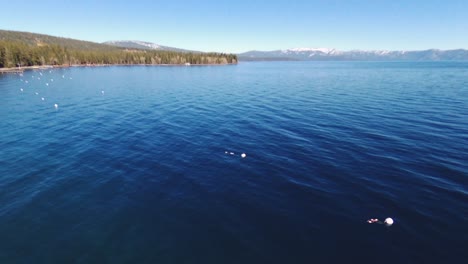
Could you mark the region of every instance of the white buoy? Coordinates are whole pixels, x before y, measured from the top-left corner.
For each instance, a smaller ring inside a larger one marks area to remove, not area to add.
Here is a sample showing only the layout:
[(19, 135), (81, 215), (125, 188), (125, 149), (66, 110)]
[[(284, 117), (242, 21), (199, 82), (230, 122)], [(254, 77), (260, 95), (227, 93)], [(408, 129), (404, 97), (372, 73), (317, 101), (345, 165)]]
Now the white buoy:
[(40, 99), (43, 101), (46, 99), (43, 97)]
[(391, 218), (386, 218), (384, 221), (384, 222), (387, 226), (391, 226), (394, 222), (395, 221)]
[(106, 92), (102, 91), (100, 92), (103, 94)]
[(58, 108), (58, 104), (54, 104), (54, 107), (57, 109)]
[(50, 84), (46, 83), (46, 87), (47, 86)]
[(243, 152), (241, 155), (242, 158), (245, 158), (246, 156), (245, 152), (244, 154)]
[(22, 93), (24, 91), (22, 87), (20, 90)]

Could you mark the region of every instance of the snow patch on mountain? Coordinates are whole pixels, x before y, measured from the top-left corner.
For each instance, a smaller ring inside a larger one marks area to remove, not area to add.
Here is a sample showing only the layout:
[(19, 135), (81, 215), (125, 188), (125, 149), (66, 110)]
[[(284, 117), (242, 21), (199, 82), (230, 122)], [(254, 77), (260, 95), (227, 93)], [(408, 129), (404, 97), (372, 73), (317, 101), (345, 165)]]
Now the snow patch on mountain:
[(155, 43), (146, 42), (142, 41), (130, 41), (136, 44), (140, 45), (153, 49), (160, 49), (163, 48), (159, 45)]
[(118, 40), (114, 41), (108, 41), (104, 42), (105, 44), (114, 45), (118, 45), (127, 44), (131, 43), (131, 44), (143, 46), (152, 49), (162, 49), (163, 47), (155, 43), (148, 42), (135, 40)]
[(145, 41), (131, 40), (116, 40), (112, 41), (107, 41), (103, 43), (106, 44), (116, 46), (123, 48), (132, 49), (154, 50), (162, 51), (166, 51), (187, 52), (191, 52), (198, 53), (198, 51), (188, 50), (161, 45), (154, 43)]
[(288, 49), (288, 51), (295, 52), (320, 52), (328, 54), (329, 53), (333, 51), (334, 51), (334, 49), (326, 48), (294, 48), (292, 49)]
[(328, 54), (332, 53), (336, 51), (335, 49), (325, 48), (293, 48), (291, 49), (281, 50), (281, 52), (286, 54), (297, 53), (321, 53)]

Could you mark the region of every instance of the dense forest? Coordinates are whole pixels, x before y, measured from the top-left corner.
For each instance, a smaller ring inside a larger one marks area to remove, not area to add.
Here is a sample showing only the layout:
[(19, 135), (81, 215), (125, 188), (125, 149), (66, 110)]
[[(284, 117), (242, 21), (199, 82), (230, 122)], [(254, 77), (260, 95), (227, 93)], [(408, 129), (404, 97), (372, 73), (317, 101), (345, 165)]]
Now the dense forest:
[(75, 65), (98, 64), (183, 64), (187, 63), (194, 64), (222, 64), (237, 63), (237, 56), (232, 54), (212, 53), (197, 53), (127, 49), (96, 43), (56, 37), (31, 33), (6, 31), (0, 30), (0, 68), (6, 68), (22, 66), (49, 65)]

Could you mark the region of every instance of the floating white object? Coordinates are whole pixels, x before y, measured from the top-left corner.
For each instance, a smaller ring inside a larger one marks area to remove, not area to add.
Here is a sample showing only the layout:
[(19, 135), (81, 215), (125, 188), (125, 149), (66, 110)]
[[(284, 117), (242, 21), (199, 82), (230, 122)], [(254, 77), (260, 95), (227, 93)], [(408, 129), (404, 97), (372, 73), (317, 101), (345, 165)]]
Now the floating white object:
[(40, 99), (43, 101), (46, 99), (43, 97)]
[(49, 80), (52, 82), (55, 80), (51, 79)]
[(62, 78), (65, 78), (64, 74), (63, 76), (62, 74)]
[(245, 158), (246, 156), (245, 152), (244, 154), (243, 152), (241, 155), (242, 158)]
[(37, 95), (40, 93), (36, 92), (34, 93)]
[(233, 155), (236, 153), (231, 152), (228, 154)]
[(54, 107), (57, 109), (58, 108), (58, 104), (54, 104)]
[(104, 91), (101, 91), (102, 94), (104, 94)]
[(46, 87), (47, 86), (50, 84), (46, 83)]
[(23, 92), (23, 88), (21, 88), (20, 91)]
[(394, 222), (395, 221), (391, 218), (386, 218), (384, 221), (384, 222), (387, 226), (391, 226)]
[(25, 81), (25, 83), (28, 83), (28, 81)]

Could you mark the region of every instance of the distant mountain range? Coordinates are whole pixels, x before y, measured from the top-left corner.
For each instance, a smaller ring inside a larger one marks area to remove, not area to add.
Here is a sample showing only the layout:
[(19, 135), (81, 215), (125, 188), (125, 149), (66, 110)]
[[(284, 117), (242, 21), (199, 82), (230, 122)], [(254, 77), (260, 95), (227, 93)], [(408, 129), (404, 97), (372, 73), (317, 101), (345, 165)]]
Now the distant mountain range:
[(187, 52), (198, 53), (198, 51), (195, 51), (183, 49), (172, 47), (165, 46), (154, 43), (142, 41), (130, 40), (121, 40), (117, 41), (107, 41), (102, 44), (104, 44), (118, 47), (123, 48), (131, 49), (152, 50), (170, 51), (181, 52)]
[(308, 61), (445, 61), (468, 60), (468, 50), (461, 49), (451, 50), (441, 50), (435, 49), (416, 51), (398, 51), (376, 50), (362, 50), (342, 51), (334, 49), (322, 48), (297, 48), (293, 49), (268, 51), (250, 51), (243, 53), (237, 54), (240, 61), (266, 61), (285, 60)]

